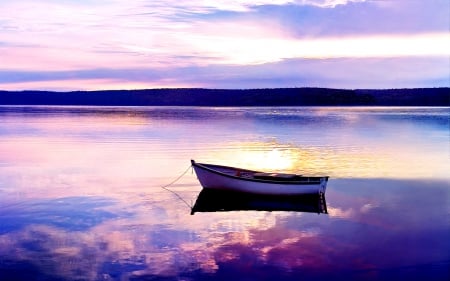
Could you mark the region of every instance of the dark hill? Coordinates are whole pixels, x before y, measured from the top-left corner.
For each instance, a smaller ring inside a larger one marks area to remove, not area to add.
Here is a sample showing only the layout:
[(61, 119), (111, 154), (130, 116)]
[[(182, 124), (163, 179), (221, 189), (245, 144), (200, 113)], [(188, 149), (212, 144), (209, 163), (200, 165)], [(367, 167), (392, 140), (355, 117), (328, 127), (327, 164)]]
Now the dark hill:
[(397, 89), (381, 90), (348, 90), (317, 88), (288, 88), (233, 90), (217, 89), (201, 89), (187, 88), (185, 89), (162, 89), (128, 90), (85, 91), (63, 92), (39, 91), (0, 91), (0, 105), (71, 105), (128, 106), (332, 106), (345, 105), (349, 106), (366, 105), (399, 106), (450, 106), (450, 88)]

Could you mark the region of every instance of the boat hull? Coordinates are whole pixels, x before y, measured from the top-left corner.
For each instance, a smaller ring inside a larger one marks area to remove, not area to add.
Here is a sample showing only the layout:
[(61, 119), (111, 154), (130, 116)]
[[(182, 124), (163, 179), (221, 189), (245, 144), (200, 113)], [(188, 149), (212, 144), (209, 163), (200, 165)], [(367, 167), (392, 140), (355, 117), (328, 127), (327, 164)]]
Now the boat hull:
[(218, 189), (235, 191), (258, 194), (287, 195), (312, 194), (325, 193), (328, 177), (302, 177), (301, 180), (283, 181), (258, 179), (242, 176), (240, 174), (254, 174), (259, 172), (224, 166), (198, 163), (192, 161), (193, 168), (202, 187), (208, 189)]

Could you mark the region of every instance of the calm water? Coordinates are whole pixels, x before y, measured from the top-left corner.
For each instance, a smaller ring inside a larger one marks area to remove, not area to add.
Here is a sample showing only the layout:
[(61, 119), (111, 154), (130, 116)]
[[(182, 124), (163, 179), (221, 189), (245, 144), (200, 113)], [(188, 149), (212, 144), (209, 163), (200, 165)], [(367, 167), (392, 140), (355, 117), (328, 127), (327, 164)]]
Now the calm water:
[[(0, 107), (0, 280), (448, 280), (450, 276), (450, 163), (449, 108), (372, 108), (366, 107), (266, 108), (106, 107)], [(190, 167), (190, 159), (267, 171), (278, 171), (331, 176), (325, 196), (328, 214), (287, 211), (256, 211), (198, 212), (191, 216), (190, 209), (179, 197), (192, 206), (202, 188), (190, 170), (169, 188), (180, 197), (162, 188), (184, 173)]]

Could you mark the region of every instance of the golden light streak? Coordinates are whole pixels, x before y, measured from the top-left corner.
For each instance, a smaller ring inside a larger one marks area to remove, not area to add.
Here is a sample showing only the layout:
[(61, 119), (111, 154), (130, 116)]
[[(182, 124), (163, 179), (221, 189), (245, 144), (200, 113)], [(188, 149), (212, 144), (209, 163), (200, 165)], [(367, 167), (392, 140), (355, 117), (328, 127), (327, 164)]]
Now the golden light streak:
[(372, 147), (368, 144), (364, 147), (342, 149), (330, 147), (302, 147), (272, 143), (249, 143), (236, 143), (236, 150), (218, 151), (211, 154), (208, 158), (215, 159), (222, 159), (226, 164), (264, 171), (274, 171), (319, 176), (327, 175), (333, 178), (389, 178), (402, 179), (407, 178), (411, 179), (430, 178), (447, 178), (450, 161), (447, 157), (436, 157), (437, 153), (425, 154), (417, 154), (413, 146), (391, 146), (382, 150), (382, 146)]

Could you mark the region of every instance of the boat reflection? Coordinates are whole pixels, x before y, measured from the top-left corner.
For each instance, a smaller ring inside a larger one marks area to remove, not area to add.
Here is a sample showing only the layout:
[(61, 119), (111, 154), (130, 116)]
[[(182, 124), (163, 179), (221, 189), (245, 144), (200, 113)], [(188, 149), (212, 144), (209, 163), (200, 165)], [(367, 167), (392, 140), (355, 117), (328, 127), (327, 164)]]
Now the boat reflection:
[(191, 210), (191, 216), (197, 212), (216, 212), (239, 211), (282, 211), (305, 212), (323, 214), (328, 214), (325, 197), (324, 193), (315, 194), (291, 195), (269, 195), (253, 194), (234, 191), (211, 189), (202, 189), (198, 196), (194, 205)]

